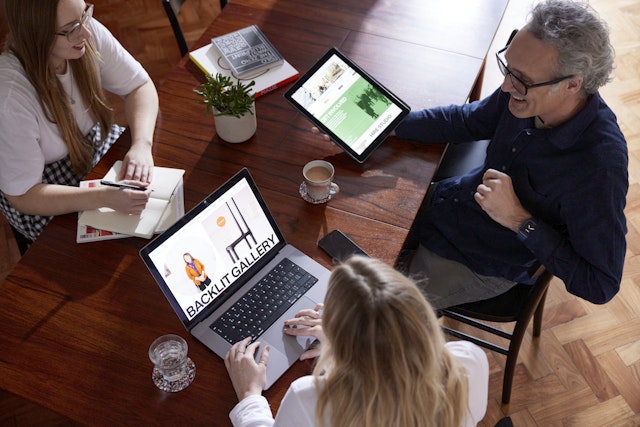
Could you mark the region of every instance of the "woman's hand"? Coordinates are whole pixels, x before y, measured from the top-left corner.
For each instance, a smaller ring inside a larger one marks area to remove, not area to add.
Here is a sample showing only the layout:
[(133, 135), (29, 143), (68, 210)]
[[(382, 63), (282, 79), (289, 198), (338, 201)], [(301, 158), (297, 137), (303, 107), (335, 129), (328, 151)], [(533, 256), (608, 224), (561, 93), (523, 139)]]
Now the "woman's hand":
[[(110, 187), (106, 187), (101, 187), (106, 193), (106, 201), (105, 206), (120, 212), (127, 214), (140, 214), (144, 209), (152, 191), (148, 188), (144, 191)], [(131, 180), (124, 180), (120, 183), (138, 186), (146, 187), (148, 184), (141, 181)]]
[(154, 163), (150, 145), (142, 144), (136, 144), (131, 147), (125, 155), (118, 179), (136, 180), (148, 185), (152, 180)]
[[(296, 314), (294, 319), (290, 319), (285, 321), (284, 333), (288, 335), (297, 336), (312, 336), (321, 343), (325, 338), (322, 328), (322, 311), (324, 308), (324, 304), (318, 303), (313, 310), (309, 309), (302, 310)], [(306, 351), (300, 356), (300, 360), (304, 360), (319, 357), (320, 351), (319, 345), (313, 348)]]
[(262, 352), (258, 363), (255, 362), (255, 353), (260, 344), (259, 342), (250, 343), (252, 338), (248, 337), (232, 346), (225, 357), (225, 365), (239, 401), (250, 395), (260, 395), (266, 383), (266, 367), (268, 360), (269, 346), (266, 346)]

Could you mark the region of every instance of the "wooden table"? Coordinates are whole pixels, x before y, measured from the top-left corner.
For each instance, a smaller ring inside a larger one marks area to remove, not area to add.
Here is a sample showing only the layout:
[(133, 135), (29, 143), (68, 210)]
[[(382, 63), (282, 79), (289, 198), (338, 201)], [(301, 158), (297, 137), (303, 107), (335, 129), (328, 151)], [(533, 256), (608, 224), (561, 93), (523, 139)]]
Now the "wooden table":
[[(77, 214), (56, 217), (0, 287), (0, 387), (81, 423), (93, 425), (228, 425), (228, 413), (237, 401), (221, 359), (187, 334), (137, 254), (147, 240), (132, 238), (77, 245), (75, 241)], [(185, 168), (185, 206), (188, 210), (243, 166), (249, 168), (288, 241), (330, 268), (330, 259), (316, 247), (317, 239), (332, 229), (341, 228), (373, 256), (394, 263), (442, 153), (442, 146), (427, 146), (390, 138), (361, 166), (332, 144), (310, 133), (310, 123), (290, 107), (282, 96), (283, 88), (257, 100), (258, 131), (251, 141), (241, 144), (226, 144), (216, 137), (212, 119), (205, 116), (192, 91), (204, 77), (184, 58), (159, 89), (161, 110), (155, 136), (154, 156), (157, 166)], [(407, 0), (400, 2), (365, 0), (240, 0), (230, 2), (195, 47), (205, 44), (212, 37), (256, 22), (294, 67), (303, 72), (331, 46), (337, 46), (416, 109), (442, 104), (466, 102), (508, 0), (479, 0), (471, 3), (460, 0)], [(159, 391), (151, 381), (152, 366), (147, 356), (148, 345), (159, 335), (174, 332), (188, 338), (189, 353), (197, 368), (195, 383), (180, 393), (170, 394)], [(312, 205), (301, 200), (298, 192), (303, 164), (318, 157), (333, 162), (341, 192), (327, 205)], [(291, 380), (310, 372), (310, 364), (298, 362), (266, 394), (275, 411)], [(125, 153), (131, 135), (127, 132), (89, 176), (99, 178)]]

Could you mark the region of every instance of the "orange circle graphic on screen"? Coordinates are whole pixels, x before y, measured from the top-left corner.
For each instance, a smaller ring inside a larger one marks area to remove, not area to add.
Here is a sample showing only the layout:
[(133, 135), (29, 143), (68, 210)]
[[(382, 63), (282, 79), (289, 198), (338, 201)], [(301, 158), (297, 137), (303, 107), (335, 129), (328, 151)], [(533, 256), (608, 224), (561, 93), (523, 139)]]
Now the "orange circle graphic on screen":
[(226, 218), (223, 216), (219, 216), (221, 217), (218, 217), (216, 222), (219, 227), (223, 227), (226, 223)]

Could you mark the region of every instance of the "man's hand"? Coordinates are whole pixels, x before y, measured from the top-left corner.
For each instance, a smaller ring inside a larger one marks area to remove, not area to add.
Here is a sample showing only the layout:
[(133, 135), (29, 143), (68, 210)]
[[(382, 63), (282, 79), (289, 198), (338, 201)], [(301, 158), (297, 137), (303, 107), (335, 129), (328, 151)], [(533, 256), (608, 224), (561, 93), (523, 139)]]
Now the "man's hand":
[(493, 220), (517, 233), (519, 225), (532, 216), (532, 215), (524, 209), (515, 193), (511, 179), (508, 175), (493, 169), (488, 169), (483, 176), (483, 182), (477, 188), (474, 198), (481, 207)]
[(323, 139), (324, 139), (327, 141), (331, 141), (329, 135), (323, 133), (315, 126), (311, 128), (311, 131), (312, 133), (321, 135)]

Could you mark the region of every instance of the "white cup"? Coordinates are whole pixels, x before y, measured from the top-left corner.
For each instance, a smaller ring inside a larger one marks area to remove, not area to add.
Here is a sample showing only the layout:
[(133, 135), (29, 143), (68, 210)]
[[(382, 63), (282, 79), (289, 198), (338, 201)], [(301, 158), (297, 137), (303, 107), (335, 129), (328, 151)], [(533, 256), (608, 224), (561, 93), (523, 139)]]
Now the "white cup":
[(332, 164), (324, 160), (314, 160), (309, 162), (304, 166), (303, 171), (304, 182), (306, 187), (306, 193), (302, 195), (306, 200), (312, 203), (322, 203), (327, 201), (335, 194), (339, 191), (338, 185), (332, 182), (334, 177), (334, 168)]

